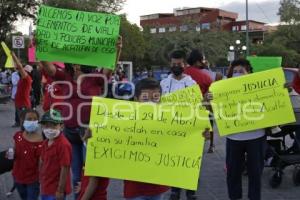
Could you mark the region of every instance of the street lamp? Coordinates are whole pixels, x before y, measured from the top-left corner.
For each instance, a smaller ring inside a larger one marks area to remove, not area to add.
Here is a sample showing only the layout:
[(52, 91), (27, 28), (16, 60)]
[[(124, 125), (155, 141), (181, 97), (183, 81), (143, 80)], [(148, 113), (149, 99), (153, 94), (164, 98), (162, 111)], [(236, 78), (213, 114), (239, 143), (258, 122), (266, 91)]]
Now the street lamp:
[(247, 51), (247, 46), (243, 45), (242, 47), (241, 42), (241, 40), (236, 40), (235, 43), (237, 45), (230, 45), (229, 48), (228, 57), (228, 61), (232, 62), (234, 60), (240, 57), (240, 54), (245, 54), (243, 53)]

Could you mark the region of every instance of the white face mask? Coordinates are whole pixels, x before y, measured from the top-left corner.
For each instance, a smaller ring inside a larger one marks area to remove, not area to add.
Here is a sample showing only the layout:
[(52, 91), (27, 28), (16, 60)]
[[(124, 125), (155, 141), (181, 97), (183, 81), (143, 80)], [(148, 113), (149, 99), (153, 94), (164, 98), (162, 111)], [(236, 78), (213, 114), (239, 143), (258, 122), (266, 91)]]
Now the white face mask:
[(58, 129), (54, 129), (46, 128), (48, 129), (43, 129), (43, 133), (44, 133), (46, 138), (49, 139), (53, 139), (59, 136), (60, 132), (62, 132)]
[(239, 77), (245, 75), (242, 73), (233, 73), (232, 77)]

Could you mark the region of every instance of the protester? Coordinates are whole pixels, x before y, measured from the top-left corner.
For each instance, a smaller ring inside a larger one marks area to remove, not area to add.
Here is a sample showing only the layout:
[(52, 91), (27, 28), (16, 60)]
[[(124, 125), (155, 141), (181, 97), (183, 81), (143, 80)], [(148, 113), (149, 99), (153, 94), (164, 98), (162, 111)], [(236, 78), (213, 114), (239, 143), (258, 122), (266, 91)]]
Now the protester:
[(22, 110), (31, 108), (30, 94), (32, 86), (32, 79), (30, 75), (31, 71), (32, 73), (32, 68), (30, 65), (26, 65), (23, 69), (23, 67), (21, 63), (14, 53), (12, 52), (13, 59), (15, 64), (16, 70), (18, 70), (18, 71), (20, 75), (20, 79), (18, 82), (16, 94), (15, 99), (15, 106), (17, 109), (18, 116), (20, 116), (20, 114)]
[(47, 140), (45, 140), (41, 153), (41, 167), (40, 172), (41, 194), (41, 200), (64, 200), (66, 196), (71, 193), (71, 187), (70, 170), (72, 155), (72, 148), (70, 144), (63, 134), (62, 131), (63, 127), (63, 123), (61, 115), (59, 111), (53, 110), (48, 110), (42, 117), (41, 122), (42, 126), (42, 130)]
[[(195, 49), (190, 54), (187, 60), (187, 61), (189, 65), (186, 69), (185, 67), (185, 73), (191, 76), (193, 80), (195, 80), (199, 86), (201, 90), (203, 96), (205, 96), (208, 91), (209, 88), (213, 81), (213, 80), (210, 76), (206, 71), (204, 71), (205, 64), (203, 62), (203, 56), (201, 52), (199, 50)], [(208, 150), (208, 153), (213, 153), (215, 149), (214, 142), (214, 135), (212, 130), (210, 133), (210, 146)], [(211, 124), (213, 125), (213, 123), (211, 120)]]
[[(12, 83), (12, 87), (11, 98), (14, 102), (15, 100), (17, 90), (17, 86), (20, 79), (19, 73), (20, 72), (16, 71), (12, 73), (11, 81)], [(15, 105), (15, 122), (13, 126), (13, 127), (17, 127), (20, 126), (20, 120), (18, 115), (18, 111)]]
[(292, 85), (293, 89), (299, 94), (300, 94), (300, 68), (299, 68), (297, 73), (294, 77), (294, 78)]
[[(231, 135), (227, 137), (226, 146), (226, 158), (227, 176), (227, 180), (228, 194), (230, 199), (242, 199), (242, 173), (244, 169), (245, 163), (245, 156), (247, 156), (247, 160), (246, 164), (248, 173), (248, 198), (251, 200), (261, 200), (261, 178), (263, 170), (264, 164), (264, 159), (266, 140), (265, 133), (265, 129), (258, 129), (256, 130), (250, 131)], [(251, 73), (252, 73), (252, 69), (247, 60), (240, 59), (233, 61), (229, 70), (227, 78), (238, 77)]]
[(47, 74), (47, 72), (43, 69), (41, 70), (42, 76), (42, 81), (43, 87), (42, 85), (43, 97), (43, 103), (42, 108), (44, 112), (46, 112), (52, 108), (57, 110), (62, 111), (60, 107), (61, 102), (64, 102), (64, 99), (60, 97), (64, 96), (62, 95), (64, 94), (61, 87), (61, 84), (56, 84), (53, 78)]
[(6, 85), (8, 85), (10, 83), (11, 77), (10, 71), (8, 69), (2, 68), (2, 72), (0, 74), (0, 83)]
[(192, 50), (187, 60), (187, 62), (189, 65), (189, 66), (185, 68), (184, 73), (191, 76), (194, 81), (196, 81), (200, 88), (203, 95), (203, 96), (207, 93), (209, 88), (213, 81), (207, 72), (206, 72), (202, 70), (204, 66), (203, 61), (203, 56), (199, 50), (195, 49), (196, 50)]
[(188, 75), (184, 74), (185, 60), (186, 56), (184, 52), (180, 50), (176, 50), (172, 52), (170, 57), (171, 61), (171, 74), (166, 78), (162, 80), (160, 84), (162, 89), (162, 94), (165, 94), (173, 92), (177, 90), (185, 88), (193, 85), (197, 83)]
[[(83, 166), (81, 182), (80, 188), (77, 188), (79, 195), (78, 200), (107, 200), (107, 188), (109, 184), (109, 179), (107, 178), (88, 176), (84, 176), (84, 168)], [(88, 141), (88, 139), (92, 136), (90, 130), (88, 130), (82, 138), (85, 143), (85, 145)]]
[[(167, 78), (162, 80), (160, 84), (162, 89), (162, 94), (165, 94), (173, 92), (180, 89), (184, 89), (185, 88), (193, 85), (197, 83), (191, 78), (191, 76), (184, 74), (185, 61), (186, 57), (185, 53), (184, 52), (179, 50), (176, 50), (171, 53), (170, 59), (171, 57), (171, 73)], [(181, 189), (179, 188), (172, 188), (171, 197), (170, 195), (170, 200), (179, 200), (180, 198)], [(188, 190), (187, 189), (186, 194), (188, 200), (192, 200), (196, 199), (195, 192), (195, 191)]]
[(22, 130), (17, 132), (14, 136), (15, 149), (14, 152), (14, 162), (12, 174), (13, 176), (16, 188), (22, 200), (38, 200), (39, 194), (39, 160), (43, 142), (43, 137), (41, 133), (39, 133), (39, 115), (37, 111), (33, 110), (26, 110), (21, 114)]
[[(101, 96), (104, 92), (107, 81), (111, 75), (111, 71), (103, 68), (100, 73), (94, 72), (94, 68), (87, 66), (82, 66), (75, 64), (65, 64), (66, 68), (64, 70), (56, 67), (51, 62), (42, 62), (41, 64), (48, 75), (52, 77), (54, 81), (64, 81), (69, 84), (62, 84), (60, 88), (66, 98), (64, 100), (65, 104), (59, 105), (64, 119), (64, 133), (72, 146), (72, 180), (74, 189), (80, 184), (81, 176), (85, 153), (85, 148), (81, 139), (84, 134), (85, 130), (84, 126), (87, 127), (89, 123), (92, 97), (95, 96)], [(117, 50), (118, 50), (116, 62), (119, 58), (122, 45), (122, 38), (119, 38), (117, 45)], [(74, 194), (75, 200), (78, 198), (78, 194)]]
[(41, 78), (41, 73), (38, 69), (36, 65), (33, 65), (33, 70), (31, 74), (32, 74), (32, 103), (31, 103), (33, 108), (35, 108), (40, 104), (41, 92), (41, 82), (42, 76)]
[[(162, 198), (163, 193), (165, 193), (168, 189), (169, 191), (169, 187), (157, 185), (138, 182), (130, 181), (124, 181), (124, 197), (128, 200), (161, 200)], [(140, 81), (136, 84), (135, 91), (135, 101), (142, 102), (149, 102), (158, 103), (160, 102), (161, 88), (159, 84), (160, 83), (155, 80), (150, 78), (147, 78)]]

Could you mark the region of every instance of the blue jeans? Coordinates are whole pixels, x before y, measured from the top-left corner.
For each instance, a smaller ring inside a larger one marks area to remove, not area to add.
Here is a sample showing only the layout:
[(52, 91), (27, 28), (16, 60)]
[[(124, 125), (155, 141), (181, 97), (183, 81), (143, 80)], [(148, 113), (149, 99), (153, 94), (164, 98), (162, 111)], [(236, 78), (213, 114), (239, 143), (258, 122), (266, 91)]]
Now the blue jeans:
[(127, 198), (127, 200), (161, 200), (163, 195), (161, 193), (160, 195), (152, 196), (143, 196), (132, 198)]
[(30, 184), (22, 184), (15, 182), (15, 185), (18, 192), (22, 200), (38, 200), (39, 195), (39, 191), (40, 187), (39, 188), (39, 183), (37, 182)]
[[(55, 196), (47, 195), (41, 195), (41, 200), (56, 200), (56, 197)], [(66, 197), (63, 199), (66, 200)]]
[[(80, 128), (64, 128), (64, 133), (68, 139), (72, 146), (72, 161), (71, 165), (72, 175), (72, 182), (73, 188), (76, 187), (81, 180), (81, 177), (83, 165), (85, 157), (86, 149), (82, 142), (80, 138), (82, 137), (84, 133), (84, 129)], [(77, 200), (79, 195), (74, 193), (74, 199)]]

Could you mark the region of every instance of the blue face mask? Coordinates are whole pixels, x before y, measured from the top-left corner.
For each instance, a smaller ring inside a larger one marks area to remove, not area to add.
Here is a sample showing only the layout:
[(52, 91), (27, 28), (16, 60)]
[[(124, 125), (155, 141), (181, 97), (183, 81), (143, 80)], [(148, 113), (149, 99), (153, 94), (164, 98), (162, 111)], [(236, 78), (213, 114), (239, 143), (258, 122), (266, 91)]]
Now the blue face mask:
[(31, 133), (35, 132), (38, 128), (39, 126), (38, 121), (31, 121), (25, 120), (23, 124), (23, 126), (26, 132)]

